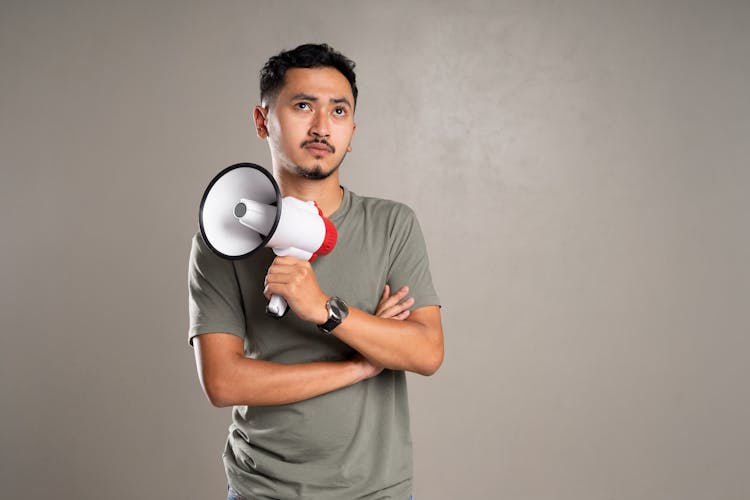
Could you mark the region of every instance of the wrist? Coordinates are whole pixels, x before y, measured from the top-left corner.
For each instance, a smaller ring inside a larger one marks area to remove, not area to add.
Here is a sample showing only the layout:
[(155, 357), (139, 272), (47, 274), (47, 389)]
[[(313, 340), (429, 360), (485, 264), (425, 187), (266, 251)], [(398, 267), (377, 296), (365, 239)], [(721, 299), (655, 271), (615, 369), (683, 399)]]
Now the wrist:
[(363, 359), (356, 359), (356, 358), (350, 361), (356, 382), (360, 382), (367, 379), (369, 375), (369, 369), (365, 360)]
[(325, 334), (331, 334), (333, 330), (339, 326), (347, 317), (349, 312), (348, 307), (345, 301), (339, 297), (331, 296), (326, 302), (325, 306), (326, 312), (326, 320), (317, 324), (320, 331)]
[(363, 381), (378, 375), (383, 371), (383, 368), (374, 364), (366, 358), (360, 354), (357, 354), (351, 361), (357, 382)]
[(327, 303), (330, 297), (326, 295), (323, 295), (322, 300), (319, 304), (315, 309), (315, 316), (312, 320), (313, 324), (319, 325), (325, 323), (328, 319), (328, 314)]

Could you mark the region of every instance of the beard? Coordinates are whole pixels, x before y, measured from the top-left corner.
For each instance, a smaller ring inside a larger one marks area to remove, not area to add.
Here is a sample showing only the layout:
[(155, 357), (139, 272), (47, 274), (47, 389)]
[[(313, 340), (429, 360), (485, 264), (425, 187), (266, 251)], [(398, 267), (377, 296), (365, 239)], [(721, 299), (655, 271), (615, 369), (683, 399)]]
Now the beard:
[(329, 177), (338, 170), (346, 155), (345, 153), (339, 162), (328, 172), (323, 171), (321, 164), (316, 164), (310, 167), (306, 167), (299, 164), (292, 165), (292, 168), (297, 175), (306, 179), (313, 180), (323, 180)]
[(322, 180), (327, 178), (331, 175), (338, 170), (340, 164), (335, 167), (328, 172), (324, 172), (318, 163), (311, 168), (304, 167), (300, 165), (294, 165), (293, 168), (297, 175), (306, 179), (313, 180)]

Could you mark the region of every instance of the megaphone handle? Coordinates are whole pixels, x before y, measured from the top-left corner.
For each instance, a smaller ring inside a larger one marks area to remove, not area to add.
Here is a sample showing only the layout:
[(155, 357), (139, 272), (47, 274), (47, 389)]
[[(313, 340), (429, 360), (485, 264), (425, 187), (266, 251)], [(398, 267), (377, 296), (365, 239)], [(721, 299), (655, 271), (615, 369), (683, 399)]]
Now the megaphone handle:
[(279, 295), (273, 294), (266, 308), (266, 311), (268, 315), (276, 318), (280, 318), (284, 316), (288, 309), (288, 305), (285, 299)]

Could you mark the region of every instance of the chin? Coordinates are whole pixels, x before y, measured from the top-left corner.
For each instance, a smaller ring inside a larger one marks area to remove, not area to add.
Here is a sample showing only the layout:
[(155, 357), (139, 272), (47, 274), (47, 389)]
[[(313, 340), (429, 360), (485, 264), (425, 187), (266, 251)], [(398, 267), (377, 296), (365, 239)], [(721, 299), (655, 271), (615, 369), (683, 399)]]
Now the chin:
[(326, 173), (319, 164), (312, 167), (306, 167), (299, 165), (294, 165), (294, 170), (297, 175), (306, 179), (313, 180), (323, 180), (329, 177), (338, 170), (338, 165)]

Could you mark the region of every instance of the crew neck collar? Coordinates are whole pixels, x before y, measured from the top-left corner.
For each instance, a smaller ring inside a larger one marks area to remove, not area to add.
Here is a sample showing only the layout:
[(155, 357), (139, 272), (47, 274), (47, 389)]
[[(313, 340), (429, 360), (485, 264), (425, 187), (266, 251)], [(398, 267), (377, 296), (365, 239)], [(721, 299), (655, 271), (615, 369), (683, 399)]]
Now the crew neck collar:
[(335, 224), (340, 223), (345, 217), (349, 210), (351, 206), (351, 193), (346, 187), (342, 185), (341, 188), (343, 192), (342, 200), (338, 208), (333, 212), (329, 218), (329, 220)]

